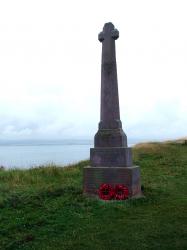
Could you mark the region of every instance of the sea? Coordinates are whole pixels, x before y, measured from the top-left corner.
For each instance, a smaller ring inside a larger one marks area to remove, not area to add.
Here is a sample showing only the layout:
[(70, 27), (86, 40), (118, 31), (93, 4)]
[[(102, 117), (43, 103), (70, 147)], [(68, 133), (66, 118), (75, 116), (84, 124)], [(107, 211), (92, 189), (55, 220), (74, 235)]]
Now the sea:
[[(16, 140), (13, 141), (9, 140), (7, 141), (0, 141), (0, 167), (4, 167), (5, 169), (16, 168), (25, 168), (37, 167), (43, 165), (49, 164), (53, 164), (61, 166), (65, 166), (69, 165), (74, 164), (80, 161), (89, 159), (90, 149), (93, 145), (93, 140), (24, 140), (20, 141)], [(133, 146), (133, 142), (128, 145)]]

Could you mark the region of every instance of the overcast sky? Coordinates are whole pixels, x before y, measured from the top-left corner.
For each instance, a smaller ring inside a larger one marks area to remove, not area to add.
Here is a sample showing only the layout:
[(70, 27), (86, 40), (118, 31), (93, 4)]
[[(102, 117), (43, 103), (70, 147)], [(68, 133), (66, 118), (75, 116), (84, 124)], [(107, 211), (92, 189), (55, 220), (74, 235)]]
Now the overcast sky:
[(116, 43), (121, 120), (123, 124), (123, 128), (129, 139), (166, 139), (187, 136), (187, 0), (160, 0), (154, 1), (146, 0), (136, 0), (132, 1), (122, 0), (96, 0), (92, 1), (84, 0), (65, 1), (59, 0), (30, 0), (0, 0), (0, 139), (39, 139), (92, 138), (97, 130), (99, 119), (100, 93), (101, 43), (97, 40), (98, 34), (102, 29), (105, 22), (111, 21), (120, 32), (120, 36)]

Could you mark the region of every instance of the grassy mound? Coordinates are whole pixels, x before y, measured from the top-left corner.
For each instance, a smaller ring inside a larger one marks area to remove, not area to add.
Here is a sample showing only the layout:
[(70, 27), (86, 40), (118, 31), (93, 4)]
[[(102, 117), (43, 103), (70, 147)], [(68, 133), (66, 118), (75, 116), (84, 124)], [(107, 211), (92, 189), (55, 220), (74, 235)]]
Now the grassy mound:
[(82, 194), (82, 168), (88, 164), (87, 160), (78, 164), (65, 168), (50, 166), (35, 168), (27, 170), (8, 170), (0, 169), (0, 249), (10, 249), (14, 250), (21, 249), (67, 249), (80, 250), (87, 249), (91, 250), (102, 249), (111, 250), (115, 249), (119, 250), (160, 249), (174, 249), (181, 250), (186, 248), (185, 231), (185, 224), (186, 214), (185, 208), (187, 204), (186, 192), (187, 188), (186, 182), (187, 148), (186, 144), (174, 143), (152, 143), (148, 144), (137, 145), (133, 150), (134, 163), (141, 166), (141, 170), (143, 190), (145, 197), (137, 200), (117, 201), (105, 202), (95, 198), (89, 198)]

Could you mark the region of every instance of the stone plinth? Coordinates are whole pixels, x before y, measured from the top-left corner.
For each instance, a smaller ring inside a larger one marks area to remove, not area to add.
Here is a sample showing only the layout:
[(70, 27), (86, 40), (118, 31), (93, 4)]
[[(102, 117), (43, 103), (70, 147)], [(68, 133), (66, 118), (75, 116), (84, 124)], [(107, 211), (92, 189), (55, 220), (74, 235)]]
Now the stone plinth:
[(108, 183), (114, 186), (117, 184), (123, 184), (128, 187), (129, 191), (129, 196), (131, 197), (138, 196), (136, 197), (141, 196), (141, 192), (140, 173), (140, 169), (138, 166), (126, 167), (91, 167), (89, 166), (84, 168), (84, 192), (90, 194), (97, 195), (98, 190), (100, 185), (104, 183)]
[(108, 147), (104, 148), (91, 148), (90, 151), (90, 158), (91, 166), (94, 167), (100, 167), (98, 166), (107, 167), (128, 167), (132, 166), (132, 155), (131, 148), (119, 147)]
[(123, 128), (111, 129), (103, 129), (99, 128), (98, 132), (95, 134), (94, 141), (94, 146), (97, 147), (127, 147), (127, 137), (122, 129)]

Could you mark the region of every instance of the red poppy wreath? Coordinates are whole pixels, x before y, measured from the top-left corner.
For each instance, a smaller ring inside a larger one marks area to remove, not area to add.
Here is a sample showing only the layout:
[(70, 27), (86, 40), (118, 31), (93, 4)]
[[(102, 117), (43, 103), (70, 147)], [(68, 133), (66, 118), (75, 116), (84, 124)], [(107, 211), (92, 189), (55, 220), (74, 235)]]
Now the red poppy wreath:
[(114, 194), (114, 190), (110, 184), (101, 184), (99, 188), (98, 192), (100, 199), (107, 200), (111, 200), (113, 198)]
[(115, 191), (114, 189), (115, 193), (115, 199), (118, 200), (122, 200), (127, 199), (129, 194), (128, 189), (127, 187), (122, 184), (119, 184), (115, 186)]
[(122, 184), (116, 184), (114, 189), (110, 184), (101, 184), (98, 191), (99, 198), (105, 200), (109, 200), (113, 199), (120, 200), (124, 200), (128, 198), (129, 194), (128, 188)]

